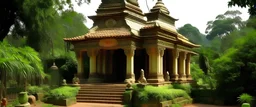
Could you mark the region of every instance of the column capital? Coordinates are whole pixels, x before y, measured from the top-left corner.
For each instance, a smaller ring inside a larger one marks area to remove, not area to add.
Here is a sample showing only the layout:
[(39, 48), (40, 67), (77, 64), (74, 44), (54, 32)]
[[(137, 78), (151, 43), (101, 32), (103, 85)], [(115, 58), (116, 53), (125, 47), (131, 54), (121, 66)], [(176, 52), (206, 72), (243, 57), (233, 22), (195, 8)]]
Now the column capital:
[(187, 52), (182, 53), (184, 54), (184, 60), (188, 59), (187, 58)]
[(151, 54), (154, 53), (158, 55), (163, 56), (164, 54), (164, 52), (166, 48), (161, 46), (156, 46), (158, 47), (150, 47), (146, 48), (146, 51), (149, 56)]
[(179, 58), (179, 50), (176, 48), (172, 50), (173, 56), (175, 58)]
[(191, 56), (190, 52), (189, 54), (188, 52), (186, 56), (187, 58), (185, 59), (190, 60)]
[(124, 48), (125, 55), (128, 56), (134, 56), (136, 48), (137, 47), (127, 47), (129, 48)]
[(99, 51), (98, 49), (88, 49), (87, 51), (87, 55), (90, 57), (94, 56), (98, 56), (97, 55)]

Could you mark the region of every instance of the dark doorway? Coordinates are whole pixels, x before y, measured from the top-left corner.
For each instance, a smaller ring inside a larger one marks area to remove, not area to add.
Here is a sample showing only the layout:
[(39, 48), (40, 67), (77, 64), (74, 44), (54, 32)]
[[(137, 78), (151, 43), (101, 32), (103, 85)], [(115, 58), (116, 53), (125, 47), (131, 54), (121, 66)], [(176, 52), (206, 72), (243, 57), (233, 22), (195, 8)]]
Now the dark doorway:
[(113, 67), (112, 78), (113, 76), (112, 81), (113, 82), (124, 82), (126, 77), (126, 56), (124, 52), (124, 50), (120, 49), (116, 50), (115, 49), (113, 56)]
[(83, 60), (81, 61), (83, 62), (82, 65), (83, 63), (82, 67), (83, 65), (84, 78), (87, 79), (89, 78), (90, 68), (90, 59), (88, 55), (87, 56), (87, 52), (83, 52), (82, 55)]
[(136, 82), (140, 76), (140, 72), (142, 68), (144, 71), (145, 76), (147, 79), (148, 75), (148, 71), (149, 61), (148, 61), (149, 59), (145, 49), (138, 49), (135, 51), (134, 62), (134, 71)]

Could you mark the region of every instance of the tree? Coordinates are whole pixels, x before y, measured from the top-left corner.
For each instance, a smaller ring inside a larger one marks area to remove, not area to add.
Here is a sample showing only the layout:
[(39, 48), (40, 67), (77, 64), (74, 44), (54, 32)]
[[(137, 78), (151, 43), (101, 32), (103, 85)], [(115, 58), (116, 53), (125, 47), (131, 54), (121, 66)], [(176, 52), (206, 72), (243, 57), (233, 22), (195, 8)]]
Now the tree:
[(199, 32), (201, 31), (197, 30), (199, 29), (195, 27), (190, 24), (185, 24), (185, 25), (179, 28), (178, 31), (180, 33), (189, 39), (191, 42), (202, 45), (203, 43), (204, 45), (205, 36)]
[(256, 1), (252, 0), (231, 0), (228, 2), (228, 6), (236, 6), (236, 5), (243, 8), (248, 7), (249, 7), (248, 11), (251, 16), (255, 16), (256, 14), (256, 7), (255, 9), (256, 5)]
[(255, 72), (256, 64), (256, 60), (254, 56), (256, 55), (256, 48), (255, 50), (256, 42), (255, 44), (256, 39), (255, 35), (256, 31), (255, 30), (251, 30), (246, 33), (243, 37), (236, 40), (235, 44), (233, 44), (232, 48), (230, 48), (219, 58), (215, 60), (214, 61), (213, 67), (216, 74), (217, 83), (217, 88), (219, 93), (219, 97), (224, 99), (222, 100), (228, 103), (232, 103), (236, 102), (238, 96), (243, 93), (248, 93), (254, 96), (256, 95), (255, 91), (256, 87), (256, 85), (254, 81), (256, 80), (256, 70)]
[[(65, 52), (65, 47), (66, 49), (65, 43), (62, 38), (78, 36), (87, 33), (88, 29), (85, 25), (84, 22), (86, 21), (84, 16), (80, 13), (78, 13), (72, 10), (67, 10), (65, 11), (64, 11), (59, 14), (55, 14), (54, 19), (55, 20), (50, 21), (50, 24), (42, 24), (42, 30), (37, 32), (33, 34), (33, 36), (20, 37), (11, 35), (11, 34), (6, 37), (6, 40), (11, 44), (15, 46), (28, 45), (37, 50), (43, 58), (48, 57), (52, 57), (52, 52), (48, 51), (53, 49), (51, 48), (54, 48), (55, 57), (62, 56)], [(32, 34), (29, 33), (29, 35), (32, 35)]]
[(55, 20), (50, 24), (44, 25), (44, 31), (40, 33), (44, 35), (40, 42), (35, 42), (33, 38), (28, 37), (28, 42), (30, 42), (29, 45), (33, 47), (39, 46), (40, 51), (39, 51), (41, 56), (45, 58), (47, 58), (52, 57), (52, 53), (50, 53), (46, 50), (52, 49), (53, 47), (54, 51), (54, 57), (56, 58), (65, 54), (66, 47), (63, 38), (72, 37), (83, 35), (87, 33), (88, 32), (88, 28), (85, 26), (84, 21), (85, 23), (85, 18), (83, 15), (72, 10), (67, 10), (58, 15), (55, 16)]
[(218, 15), (215, 19), (214, 21), (208, 21), (207, 23), (207, 27), (205, 32), (207, 35), (207, 39), (211, 40), (216, 37), (222, 37), (220, 38), (224, 37), (224, 36), (229, 34), (233, 31), (241, 28), (244, 27), (244, 24), (241, 17), (238, 15), (241, 15), (241, 12), (237, 10), (233, 11), (228, 11), (223, 14)]
[[(45, 24), (49, 24), (49, 21), (54, 20), (55, 13), (56, 14), (58, 14), (58, 10), (60, 12), (64, 10), (64, 6), (68, 6), (69, 9), (72, 9), (73, 7), (71, 0), (4, 0), (0, 5), (0, 12), (1, 16), (0, 21), (0, 41), (2, 41), (6, 37), (8, 33), (12, 33), (13, 35), (26, 36), (34, 36), (31, 34), (37, 33), (37, 32), (42, 30), (42, 25)], [(91, 0), (75, 0), (80, 4), (84, 1), (88, 3)], [(29, 31), (31, 35), (26, 34), (28, 33)]]
[[(6, 97), (6, 82), (11, 79), (26, 83), (26, 82), (30, 80), (34, 80), (43, 79), (46, 75), (43, 71), (43, 67), (40, 59), (38, 53), (31, 48), (29, 47), (21, 47), (17, 48), (12, 46), (5, 42), (0, 42), (0, 49), (1, 47), (0, 54), (0, 67), (1, 87), (1, 95), (0, 97)], [(20, 83), (20, 84), (24, 84), (25, 83)]]

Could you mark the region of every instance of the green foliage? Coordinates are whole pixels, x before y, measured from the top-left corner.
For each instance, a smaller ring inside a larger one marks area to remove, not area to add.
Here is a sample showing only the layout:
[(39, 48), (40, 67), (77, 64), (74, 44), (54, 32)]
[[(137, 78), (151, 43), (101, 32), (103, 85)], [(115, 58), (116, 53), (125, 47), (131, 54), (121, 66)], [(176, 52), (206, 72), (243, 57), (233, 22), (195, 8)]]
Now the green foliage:
[[(3, 3), (1, 3), (0, 8), (2, 19), (0, 22), (0, 40), (1, 42), (6, 35), (10, 32), (13, 34), (11, 35), (28, 36), (35, 39), (35, 41), (39, 41), (43, 35), (40, 35), (40, 32), (44, 31), (44, 25), (52, 24), (51, 23), (51, 21), (55, 19), (55, 15), (59, 12), (61, 12), (68, 9), (68, 10), (73, 9), (73, 5), (71, 1), (72, 0), (46, 0), (48, 1), (42, 0), (8, 0)], [(90, 2), (90, 0), (89, 0), (75, 0), (78, 1), (78, 5), (84, 3), (81, 1)], [(34, 33), (36, 35), (31, 35)], [(38, 37), (38, 39), (34, 38)], [(63, 7), (65, 6), (66, 8)]]
[(231, 0), (228, 2), (228, 6), (238, 6), (243, 8), (248, 7), (249, 9), (248, 10), (251, 16), (255, 16), (256, 14), (256, 10), (255, 6), (256, 2), (252, 0)]
[(223, 97), (227, 103), (234, 103), (239, 95), (245, 92), (249, 94), (253, 94), (254, 95), (255, 83), (251, 81), (255, 81), (256, 79), (255, 64), (256, 66), (255, 58), (256, 52), (255, 48), (256, 44), (255, 42), (256, 40), (256, 36), (255, 38), (256, 31), (253, 31), (249, 30), (244, 36), (236, 40), (236, 41), (232, 47), (232, 48), (228, 49), (221, 57), (215, 60), (213, 65), (217, 81), (217, 87), (220, 97)]
[(238, 29), (244, 26), (244, 22), (243, 24), (242, 19), (239, 15), (243, 14), (240, 11), (236, 10), (234, 11), (228, 11), (223, 14), (218, 15), (215, 19), (214, 21), (210, 21), (207, 23), (207, 27), (205, 32), (207, 35), (207, 39), (211, 40), (215, 38), (216, 37), (222, 37), (228, 34), (233, 31)]
[(18, 99), (13, 100), (10, 104), (9, 102), (7, 105), (7, 107), (14, 107), (18, 105), (19, 103)]
[(184, 36), (188, 38), (191, 42), (198, 44), (202, 44), (200, 45), (204, 44), (206, 39), (204, 35), (199, 32), (201, 31), (197, 30), (199, 29), (195, 27), (190, 24), (185, 24), (184, 26), (179, 28), (178, 31), (180, 33)]
[[(45, 59), (54, 58), (60, 58), (64, 56), (74, 56), (76, 55), (72, 52), (66, 52), (68, 51), (67, 49), (68, 47), (63, 38), (78, 36), (82, 35), (88, 32), (88, 28), (84, 25), (85, 17), (80, 13), (73, 11), (68, 10), (63, 12), (59, 15), (55, 15), (55, 19), (56, 20), (52, 21), (50, 25), (45, 25), (44, 28), (45, 31), (40, 33), (44, 34), (44, 38), (40, 41), (42, 42), (36, 42), (30, 45), (36, 46), (34, 45), (40, 45), (40, 53), (41, 57)], [(48, 51), (52, 49), (53, 47), (54, 55), (51, 54), (53, 53)]]
[(192, 87), (191, 86), (190, 84), (179, 84), (176, 83), (172, 84), (173, 88), (176, 89), (181, 89), (185, 91), (186, 91), (186, 93), (190, 94), (191, 92)]
[(190, 98), (188, 94), (183, 90), (177, 89), (169, 89), (166, 87), (158, 87), (150, 86), (146, 86), (144, 87), (146, 88), (142, 89), (138, 87), (133, 90), (137, 93), (135, 96), (132, 96), (137, 98), (139, 102), (151, 102), (151, 101), (155, 102), (159, 102), (164, 101), (171, 100), (178, 97)]
[(249, 103), (243, 103), (241, 107), (251, 107)]
[(29, 86), (27, 91), (28, 91), (29, 94), (36, 94), (42, 92), (44, 92), (43, 88), (38, 86)]
[(239, 103), (243, 104), (241, 103), (247, 103), (251, 104), (253, 99), (254, 98), (250, 95), (246, 93), (241, 94), (238, 98)]
[(46, 75), (43, 71), (43, 68), (41, 60), (39, 57), (38, 53), (33, 49), (29, 47), (19, 47), (17, 48), (12, 46), (5, 42), (0, 42), (0, 61), (1, 81), (1, 88), (2, 90), (6, 90), (6, 84), (8, 81), (9, 80), (13, 80), (17, 81), (19, 85), (22, 84), (24, 84), (24, 82), (28, 82), (33, 80), (35, 81), (39, 81), (43, 79)]
[(80, 88), (76, 87), (63, 86), (58, 88), (57, 88), (50, 91), (45, 95), (45, 99), (52, 99), (56, 100), (63, 99), (63, 100), (68, 98), (75, 97), (76, 97), (77, 94), (79, 90), (79, 89)]
[(6, 43), (0, 42), (0, 49), (1, 47), (0, 56), (0, 70), (4, 71), (8, 71), (7, 76), (8, 76), (15, 79), (17, 75), (27, 79), (32, 78), (43, 78), (45, 75), (43, 71), (43, 68), (41, 60), (39, 57), (38, 53), (33, 49), (29, 47), (21, 47), (17, 48), (10, 45)]
[(128, 104), (128, 105), (132, 103), (131, 101), (132, 99), (132, 92), (134, 91), (128, 90), (130, 91), (125, 91), (123, 95), (123, 98), (124, 104)]

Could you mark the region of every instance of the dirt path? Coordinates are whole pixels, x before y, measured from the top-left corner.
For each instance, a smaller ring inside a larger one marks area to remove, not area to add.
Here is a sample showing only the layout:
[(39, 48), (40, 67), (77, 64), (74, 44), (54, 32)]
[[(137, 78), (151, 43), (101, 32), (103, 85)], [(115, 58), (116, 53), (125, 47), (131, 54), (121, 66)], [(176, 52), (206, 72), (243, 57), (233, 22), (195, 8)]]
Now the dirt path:
[(220, 106), (214, 105), (200, 104), (190, 104), (192, 105), (187, 105), (183, 107), (239, 107), (237, 106)]

